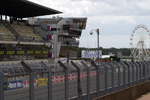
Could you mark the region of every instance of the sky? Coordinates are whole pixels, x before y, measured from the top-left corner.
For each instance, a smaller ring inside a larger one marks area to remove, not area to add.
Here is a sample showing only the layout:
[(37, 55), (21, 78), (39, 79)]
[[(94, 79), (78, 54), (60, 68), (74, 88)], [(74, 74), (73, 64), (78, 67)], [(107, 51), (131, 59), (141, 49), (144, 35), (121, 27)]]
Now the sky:
[[(89, 32), (93, 29), (99, 29), (100, 34), (99, 37), (100, 38), (99, 45), (100, 46), (104, 48), (108, 48), (112, 47), (119, 48), (130, 48), (130, 39), (132, 31), (134, 27), (140, 24), (143, 24), (150, 28), (150, 19), (149, 21), (150, 15), (150, 8), (149, 3), (150, 5), (150, 0), (28, 0), (37, 3), (44, 6), (58, 10), (64, 13), (60, 14), (57, 14), (61, 17), (87, 17), (87, 22), (86, 29), (82, 31), (82, 34), (80, 38), (80, 43), (79, 47), (97, 48), (97, 34), (95, 31), (91, 36)], [(46, 18), (52, 16), (42, 16)]]

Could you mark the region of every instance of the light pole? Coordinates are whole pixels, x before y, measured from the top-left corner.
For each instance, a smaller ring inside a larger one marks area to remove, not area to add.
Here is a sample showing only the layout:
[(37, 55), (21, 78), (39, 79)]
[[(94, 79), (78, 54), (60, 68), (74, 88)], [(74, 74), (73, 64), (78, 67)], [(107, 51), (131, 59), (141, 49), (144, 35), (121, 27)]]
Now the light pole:
[(99, 65), (99, 49), (100, 51), (99, 46), (99, 29), (93, 29), (90, 31), (91, 36), (93, 34), (93, 30), (96, 32), (97, 32), (97, 46), (98, 48), (97, 47), (98, 55), (98, 67)]
[(99, 29), (92, 29), (90, 32), (91, 36), (93, 34), (93, 30), (97, 32), (97, 40), (98, 44), (97, 42), (98, 49), (97, 47), (98, 55), (98, 62), (97, 75), (97, 98), (99, 95), (99, 89), (100, 91), (99, 82)]

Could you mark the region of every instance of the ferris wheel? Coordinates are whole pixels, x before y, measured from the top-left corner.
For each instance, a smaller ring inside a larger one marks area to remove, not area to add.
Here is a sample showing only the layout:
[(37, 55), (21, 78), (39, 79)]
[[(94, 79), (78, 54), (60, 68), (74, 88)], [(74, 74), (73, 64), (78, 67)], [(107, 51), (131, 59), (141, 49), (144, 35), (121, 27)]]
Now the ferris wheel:
[(146, 60), (149, 56), (149, 49), (148, 49), (150, 46), (150, 40), (149, 42), (150, 38), (150, 35), (148, 27), (144, 25), (140, 24), (140, 25), (135, 26), (132, 31), (131, 33), (130, 40), (131, 55), (129, 56), (131, 56), (138, 60)]

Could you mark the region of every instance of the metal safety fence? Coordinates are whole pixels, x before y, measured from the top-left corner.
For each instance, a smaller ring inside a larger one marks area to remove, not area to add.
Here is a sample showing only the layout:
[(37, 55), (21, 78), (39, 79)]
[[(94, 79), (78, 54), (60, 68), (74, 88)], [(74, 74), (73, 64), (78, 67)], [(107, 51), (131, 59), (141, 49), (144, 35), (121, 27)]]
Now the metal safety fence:
[(0, 65), (0, 100), (91, 100), (98, 97), (114, 92), (127, 88), (131, 86), (139, 84), (144, 82), (149, 81), (150, 73), (150, 62), (148, 61), (132, 62), (103, 62), (85, 61), (77, 62), (69, 61), (68, 59), (67, 63), (63, 63), (59, 60), (57, 64), (51, 64), (47, 62), (34, 63), (34, 62), (29, 64), (23, 61), (19, 64), (9, 65)]

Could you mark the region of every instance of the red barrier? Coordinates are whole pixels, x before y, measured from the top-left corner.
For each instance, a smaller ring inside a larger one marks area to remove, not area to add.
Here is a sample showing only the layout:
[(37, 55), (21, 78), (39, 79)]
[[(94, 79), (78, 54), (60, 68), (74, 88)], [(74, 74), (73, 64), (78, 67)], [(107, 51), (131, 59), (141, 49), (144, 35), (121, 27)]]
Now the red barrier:
[(60, 82), (64, 81), (65, 77), (64, 76), (60, 76)]
[[(65, 76), (55, 76), (57, 77), (52, 77), (52, 83), (61, 82), (65, 81)], [(77, 74), (72, 74), (68, 75), (68, 80), (73, 80), (77, 79)], [(87, 77), (87, 73), (81, 73), (80, 76), (80, 78), (86, 78)], [(29, 86), (29, 80), (25, 80), (27, 81), (23, 81), (24, 86), (27, 87)], [(96, 76), (97, 74), (97, 72), (95, 71), (91, 72), (90, 73), (90, 77)], [(34, 80), (34, 85), (37, 85), (37, 80)]]

